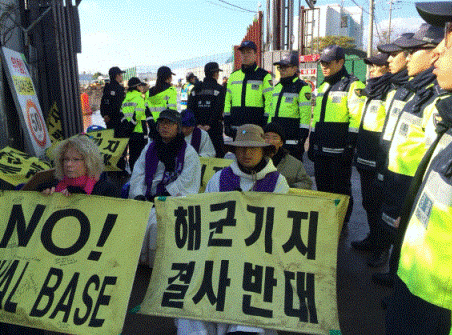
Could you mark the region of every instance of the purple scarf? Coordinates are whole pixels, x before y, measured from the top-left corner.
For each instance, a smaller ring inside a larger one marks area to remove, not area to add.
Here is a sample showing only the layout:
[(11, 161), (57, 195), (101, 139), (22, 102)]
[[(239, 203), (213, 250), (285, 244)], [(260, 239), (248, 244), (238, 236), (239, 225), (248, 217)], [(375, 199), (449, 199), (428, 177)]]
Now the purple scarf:
[(191, 145), (192, 145), (198, 154), (199, 154), (201, 139), (201, 129), (195, 127), (192, 133)]
[[(240, 190), (240, 177), (234, 174), (231, 167), (225, 167), (220, 173), (219, 187), (221, 192), (233, 191)], [(279, 172), (274, 171), (265, 175), (264, 179), (257, 180), (256, 182), (250, 191), (263, 192), (274, 192), (277, 182), (279, 176)]]
[[(167, 171), (167, 167), (165, 165), (165, 170), (161, 182), (157, 186), (157, 191), (156, 196), (161, 195), (166, 191), (165, 186), (177, 179), (177, 177), (181, 174), (184, 164), (185, 152), (187, 145), (185, 141), (182, 141), (181, 147), (176, 157), (175, 169), (171, 172)], [(146, 196), (149, 200), (152, 196), (151, 191), (153, 179), (156, 172), (159, 160), (157, 156), (157, 151), (155, 141), (150, 144), (146, 153), (145, 161), (145, 182), (147, 187), (146, 192)]]

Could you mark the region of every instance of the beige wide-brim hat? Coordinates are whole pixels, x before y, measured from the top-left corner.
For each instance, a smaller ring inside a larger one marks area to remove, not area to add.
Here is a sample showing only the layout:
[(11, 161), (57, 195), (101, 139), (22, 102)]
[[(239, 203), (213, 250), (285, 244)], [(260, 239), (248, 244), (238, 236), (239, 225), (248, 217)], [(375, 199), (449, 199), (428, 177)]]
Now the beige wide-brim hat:
[(252, 124), (245, 124), (237, 128), (236, 136), (234, 141), (227, 144), (227, 145), (235, 147), (273, 147), (273, 145), (265, 142), (263, 129), (259, 126)]

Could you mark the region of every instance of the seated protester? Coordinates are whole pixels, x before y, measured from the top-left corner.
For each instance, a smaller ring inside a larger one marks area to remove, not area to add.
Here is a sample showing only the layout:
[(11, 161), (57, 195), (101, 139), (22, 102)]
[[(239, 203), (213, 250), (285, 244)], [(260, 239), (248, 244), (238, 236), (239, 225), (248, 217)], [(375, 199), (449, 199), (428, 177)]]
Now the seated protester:
[(42, 184), (38, 186), (38, 190), (44, 194), (49, 195), (55, 192), (59, 192), (67, 196), (74, 194), (86, 194), (106, 196), (119, 197), (119, 191), (115, 185), (107, 179), (106, 174), (102, 173), (104, 168), (103, 160), (98, 147), (87, 135), (77, 135), (61, 142), (56, 148), (54, 154), (55, 176), (55, 180), (51, 182)]
[[(165, 110), (160, 113), (157, 123), (157, 133), (153, 142), (146, 145), (136, 163), (130, 179), (129, 199), (153, 201), (156, 196), (182, 196), (198, 193), (201, 182), (201, 166), (198, 155), (191, 145), (187, 144), (181, 131), (180, 114), (174, 110)], [(157, 231), (157, 221), (154, 207), (150, 215), (140, 258), (140, 263), (153, 266), (155, 254)]]
[[(285, 193), (289, 192), (289, 186), (285, 178), (276, 169), (268, 155), (274, 152), (273, 145), (266, 143), (264, 139), (264, 134), (261, 127), (253, 124), (246, 124), (237, 128), (237, 134), (235, 140), (229, 144), (230, 148), (235, 154), (236, 158), (229, 167), (223, 169), (215, 174), (208, 183), (205, 192), (250, 191), (262, 192)], [(177, 319), (176, 323), (178, 330), (177, 335), (189, 335), (200, 334), (209, 335), (242, 334), (252, 334), (275, 335), (278, 333), (274, 330), (268, 330), (256, 327), (218, 323), (195, 320), (181, 319)]]
[(204, 157), (215, 157), (216, 153), (215, 149), (208, 133), (204, 130), (196, 126), (196, 120), (192, 111), (186, 108), (181, 114), (182, 133), (183, 133), (185, 137), (185, 141), (191, 145), (195, 149), (199, 156)]
[(273, 163), (276, 167), (278, 172), (280, 172), (286, 179), (291, 188), (312, 189), (313, 182), (306, 172), (302, 162), (298, 159), (289, 154), (289, 151), (283, 147), (286, 139), (284, 130), (280, 124), (273, 122), (268, 124), (264, 128), (264, 136), (266, 143), (272, 144), (276, 148), (276, 152), (271, 156)]

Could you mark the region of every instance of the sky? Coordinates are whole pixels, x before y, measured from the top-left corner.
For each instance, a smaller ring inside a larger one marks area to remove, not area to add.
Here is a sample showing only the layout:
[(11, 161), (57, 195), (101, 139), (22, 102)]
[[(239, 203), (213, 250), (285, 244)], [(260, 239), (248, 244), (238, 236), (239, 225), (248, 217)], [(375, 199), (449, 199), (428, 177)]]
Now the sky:
[[(180, 60), (232, 51), (234, 45), (240, 44), (259, 7), (264, 12), (267, 0), (255, 1), (231, 0), (174, 0), (168, 1), (106, 0), (82, 0), (79, 6), (82, 46), (82, 53), (78, 55), (79, 71), (89, 73), (101, 72), (105, 74), (112, 65), (126, 68), (145, 65), (160, 66)], [(396, 33), (416, 30), (422, 22), (414, 6), (415, 1), (403, 0), (393, 0), (392, 23)], [(388, 28), (389, 0), (375, 0), (375, 20), (378, 24), (378, 32)], [(369, 0), (344, 0), (340, 1), (318, 0), (316, 6), (334, 3), (342, 3), (345, 7), (358, 5), (363, 7), (364, 33), (367, 37), (368, 25)], [(304, 0), (294, 0), (295, 6), (306, 5)], [(239, 10), (236, 6), (247, 10)]]

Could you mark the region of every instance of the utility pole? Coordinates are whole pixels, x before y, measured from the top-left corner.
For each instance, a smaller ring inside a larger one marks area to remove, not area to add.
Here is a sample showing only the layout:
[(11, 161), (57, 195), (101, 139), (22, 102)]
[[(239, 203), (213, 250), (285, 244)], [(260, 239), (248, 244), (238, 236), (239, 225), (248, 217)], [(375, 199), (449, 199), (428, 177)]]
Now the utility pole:
[(373, 32), (374, 12), (374, 0), (370, 0), (369, 3), (369, 24), (368, 28), (369, 32), (368, 40), (367, 53), (367, 57), (368, 57), (372, 56), (373, 44)]
[(390, 0), (389, 2), (390, 6), (389, 11), (389, 22), (387, 38), (387, 43), (390, 43), (391, 27), (392, 10), (393, 0)]

